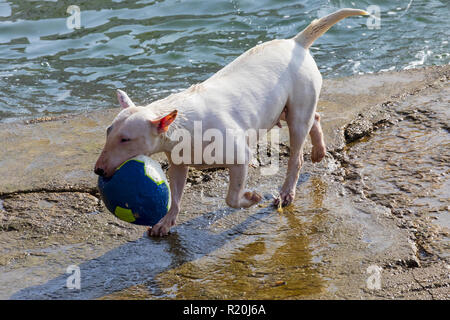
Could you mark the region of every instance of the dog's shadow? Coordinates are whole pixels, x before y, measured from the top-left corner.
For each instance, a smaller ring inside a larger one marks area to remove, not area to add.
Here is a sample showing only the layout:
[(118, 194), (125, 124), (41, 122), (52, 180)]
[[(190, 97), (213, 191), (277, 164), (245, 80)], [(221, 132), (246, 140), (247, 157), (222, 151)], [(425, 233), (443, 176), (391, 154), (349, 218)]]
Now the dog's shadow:
[(214, 233), (208, 230), (212, 217), (217, 216), (224, 217), (233, 213), (235, 209), (226, 208), (204, 214), (175, 227), (175, 231), (165, 238), (151, 238), (144, 236), (133, 242), (129, 242), (114, 249), (97, 258), (85, 262), (79, 265), (80, 271), (80, 290), (67, 288), (66, 283), (70, 274), (63, 274), (43, 284), (22, 289), (11, 296), (11, 299), (94, 299), (140, 284), (148, 285), (150, 287), (158, 287), (154, 280), (158, 274), (176, 268), (184, 263), (198, 259), (212, 252), (238, 236), (253, 223), (266, 217), (275, 211), (272, 206), (261, 209), (250, 215), (242, 222), (235, 226), (220, 233)]

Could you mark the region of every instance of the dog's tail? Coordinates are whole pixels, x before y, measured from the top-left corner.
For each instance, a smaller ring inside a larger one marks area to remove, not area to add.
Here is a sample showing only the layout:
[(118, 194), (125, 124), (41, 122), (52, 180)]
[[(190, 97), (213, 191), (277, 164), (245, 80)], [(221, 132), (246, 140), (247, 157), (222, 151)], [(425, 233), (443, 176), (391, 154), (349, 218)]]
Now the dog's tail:
[(293, 38), (297, 42), (307, 49), (311, 46), (313, 42), (323, 34), (335, 24), (341, 20), (347, 17), (357, 15), (370, 15), (366, 11), (357, 9), (352, 9), (346, 8), (337, 11), (327, 16), (315, 20), (307, 27)]

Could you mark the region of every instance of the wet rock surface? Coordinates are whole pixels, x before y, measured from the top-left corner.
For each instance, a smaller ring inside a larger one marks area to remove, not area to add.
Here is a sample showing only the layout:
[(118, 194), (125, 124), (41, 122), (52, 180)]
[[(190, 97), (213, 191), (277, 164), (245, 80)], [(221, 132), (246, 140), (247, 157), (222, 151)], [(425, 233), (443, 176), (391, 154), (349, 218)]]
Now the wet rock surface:
[[(319, 105), (329, 152), (323, 162), (313, 165), (306, 154), (294, 204), (280, 212), (271, 206), (272, 198), (282, 184), (289, 152), (286, 127), (281, 130), (280, 171), (269, 177), (261, 175), (261, 168), (268, 165), (263, 157), (250, 167), (248, 187), (264, 195), (263, 203), (246, 210), (232, 210), (224, 204), (229, 174), (224, 170), (190, 170), (178, 224), (167, 238), (151, 240), (144, 235), (146, 228), (120, 221), (107, 211), (99, 199), (91, 167), (104, 141), (104, 129), (116, 111), (31, 122), (27, 124), (0, 125), (0, 135), (6, 142), (6, 151), (0, 151), (0, 172), (6, 177), (0, 184), (0, 241), (2, 248), (0, 263), (0, 298), (82, 299), (103, 298), (124, 299), (147, 298), (256, 299), (349, 298), (449, 299), (448, 227), (449, 183), (448, 82), (449, 66), (396, 73), (389, 73), (326, 81)], [(66, 289), (66, 267), (75, 264), (82, 268), (81, 291)], [(374, 265), (382, 268), (380, 289), (369, 289), (367, 268)], [(165, 168), (163, 157), (158, 157)]]
[[(389, 209), (392, 215), (396, 217), (399, 227), (413, 231), (411, 238), (418, 246), (420, 259), (425, 260), (438, 257), (448, 262), (449, 254), (449, 236), (450, 218), (449, 214), (450, 194), (449, 182), (450, 166), (450, 136), (448, 128), (450, 121), (449, 104), (450, 90), (448, 75), (443, 74), (439, 79), (424, 89), (420, 95), (411, 95), (396, 103), (392, 103), (384, 110), (389, 120), (385, 122), (386, 126), (347, 148), (345, 152), (346, 162), (346, 186), (351, 190)], [(365, 119), (360, 122), (369, 121)]]

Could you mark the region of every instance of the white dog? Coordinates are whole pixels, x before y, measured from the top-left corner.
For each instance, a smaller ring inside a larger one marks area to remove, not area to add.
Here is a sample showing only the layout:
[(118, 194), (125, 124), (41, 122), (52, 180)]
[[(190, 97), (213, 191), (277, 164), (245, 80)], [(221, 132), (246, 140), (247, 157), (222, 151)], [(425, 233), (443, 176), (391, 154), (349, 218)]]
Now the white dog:
[[(123, 109), (117, 116), (107, 131), (106, 145), (95, 165), (95, 173), (104, 176), (111, 176), (121, 163), (139, 154), (149, 155), (160, 152), (166, 152), (170, 166), (168, 172), (172, 197), (171, 208), (165, 217), (149, 231), (150, 235), (162, 236), (167, 234), (170, 228), (175, 224), (188, 172), (188, 166), (204, 168), (205, 164), (180, 163), (175, 165), (172, 160), (171, 151), (178, 142), (171, 139), (168, 130), (183, 129), (193, 133), (194, 121), (201, 121), (203, 130), (214, 128), (225, 134), (226, 129), (239, 129), (245, 131), (252, 129), (271, 129), (282, 120), (286, 121), (289, 129), (290, 145), (290, 154), (286, 177), (278, 198), (274, 203), (285, 206), (291, 203), (295, 196), (296, 186), (303, 160), (303, 145), (309, 133), (313, 147), (311, 157), (313, 162), (319, 162), (325, 155), (326, 151), (319, 116), (315, 113), (322, 83), (321, 75), (308, 49), (315, 40), (341, 19), (355, 15), (368, 15), (366, 11), (354, 9), (343, 9), (312, 22), (308, 27), (291, 39), (275, 40), (261, 44), (249, 50), (202, 83), (144, 107), (136, 107), (124, 91), (117, 90), (118, 99)], [(247, 208), (262, 200), (256, 192), (245, 190), (248, 163), (229, 163), (229, 155), (222, 155), (228, 159), (210, 166), (228, 167), (230, 177), (226, 204), (235, 208)]]

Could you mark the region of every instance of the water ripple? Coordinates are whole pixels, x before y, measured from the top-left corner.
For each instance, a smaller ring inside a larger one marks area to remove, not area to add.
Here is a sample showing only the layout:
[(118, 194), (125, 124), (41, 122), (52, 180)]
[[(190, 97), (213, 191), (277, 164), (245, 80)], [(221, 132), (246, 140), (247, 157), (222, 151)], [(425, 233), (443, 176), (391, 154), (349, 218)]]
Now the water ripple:
[(125, 88), (137, 103), (147, 103), (204, 80), (240, 54), (258, 43), (277, 38), (292, 37), (312, 20), (342, 7), (356, 7), (364, 9), (370, 4), (380, 5), (382, 17), (380, 29), (369, 30), (363, 17), (347, 19), (335, 26), (315, 43), (311, 50), (323, 75), (330, 77), (372, 72), (394, 68), (398, 70), (425, 65), (450, 63), (448, 38), (450, 34), (448, 23), (449, 7), (442, 1), (415, 0), (407, 4), (402, 1), (311, 1), (298, 1), (282, 2), (273, 0), (255, 1), (198, 1), (194, 0), (124, 1), (98, 0), (80, 2), (81, 28), (72, 30), (67, 27), (67, 3), (59, 1), (26, 1), (13, 0), (0, 3), (0, 120), (48, 115), (115, 106), (114, 89)]

